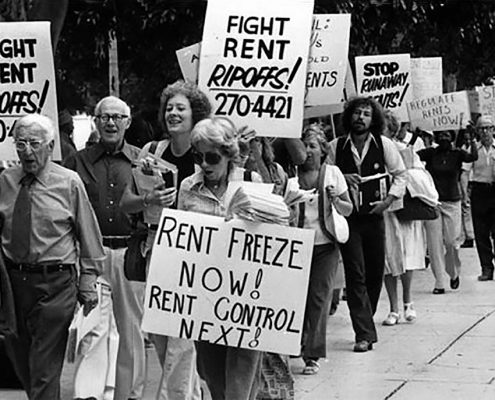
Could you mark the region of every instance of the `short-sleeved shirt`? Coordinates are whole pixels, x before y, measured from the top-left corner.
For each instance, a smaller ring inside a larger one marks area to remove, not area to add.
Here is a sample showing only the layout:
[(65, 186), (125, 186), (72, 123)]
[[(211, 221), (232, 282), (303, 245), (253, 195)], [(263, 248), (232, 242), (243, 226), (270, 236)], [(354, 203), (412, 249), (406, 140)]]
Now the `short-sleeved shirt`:
[(98, 143), (71, 156), (65, 162), (65, 166), (77, 172), (83, 181), (89, 196), (90, 201), (94, 209), (102, 232), (104, 236), (122, 236), (129, 235), (133, 228), (132, 222), (128, 215), (122, 212), (119, 205), (123, 192), (131, 177), (132, 162), (137, 158), (140, 149), (124, 142), (122, 147), (116, 153), (109, 153), (102, 144)]
[[(313, 229), (315, 232), (315, 239), (314, 244), (318, 245), (332, 242), (323, 232), (320, 225), (318, 201), (318, 194), (316, 194), (307, 200), (305, 204), (304, 223), (303, 227), (307, 229)], [(339, 196), (348, 190), (347, 184), (343, 175), (339, 168), (335, 166), (327, 165), (326, 178), (328, 182), (332, 182), (335, 186)]]
[(454, 148), (447, 150), (443, 150), (438, 147), (432, 148), (430, 147), (417, 152), (421, 160), (426, 163), (425, 167), (430, 172), (438, 192), (440, 201), (459, 201), (461, 197), (459, 186), (459, 180), (462, 168), (462, 163), (475, 161), (476, 158), (464, 150)]

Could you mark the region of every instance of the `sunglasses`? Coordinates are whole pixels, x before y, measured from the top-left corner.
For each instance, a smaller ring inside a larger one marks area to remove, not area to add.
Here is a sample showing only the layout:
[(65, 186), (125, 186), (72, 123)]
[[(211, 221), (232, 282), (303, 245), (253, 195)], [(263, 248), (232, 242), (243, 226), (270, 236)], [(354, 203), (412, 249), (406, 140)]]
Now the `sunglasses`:
[(220, 163), (221, 159), (222, 159), (222, 155), (219, 154), (214, 152), (207, 152), (203, 154), (203, 153), (197, 151), (193, 151), (192, 156), (193, 154), (193, 159), (196, 164), (200, 165), (204, 162), (207, 164), (212, 165), (216, 165), (216, 164)]

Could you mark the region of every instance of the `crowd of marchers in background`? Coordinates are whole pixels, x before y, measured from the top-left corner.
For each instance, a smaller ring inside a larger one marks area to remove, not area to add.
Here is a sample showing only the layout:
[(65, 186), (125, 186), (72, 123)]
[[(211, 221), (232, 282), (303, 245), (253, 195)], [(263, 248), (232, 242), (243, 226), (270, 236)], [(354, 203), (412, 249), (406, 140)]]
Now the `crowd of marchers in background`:
[[(290, 225), (315, 231), (301, 342), (302, 374), (311, 375), (319, 373), (319, 360), (326, 357), (328, 317), (345, 297), (354, 333), (353, 352), (370, 352), (378, 341), (374, 317), (384, 281), (391, 312), (383, 318), (383, 326), (414, 322), (420, 316), (412, 298), (413, 272), (431, 266), (433, 295), (443, 295), (447, 290), (462, 291), (460, 248), (477, 246), (481, 270), (478, 281), (493, 281), (495, 218), (495, 165), (494, 122), (489, 115), (474, 116), (466, 129), (458, 131), (411, 131), (408, 123), (400, 121), (370, 97), (350, 98), (341, 116), (307, 120), (299, 138), (271, 138), (268, 124), (266, 132), (256, 132), (249, 127), (237, 127), (227, 118), (212, 116), (209, 100), (194, 84), (178, 81), (166, 87), (161, 94), (158, 119), (159, 130), (152, 133), (149, 122), (133, 116), (125, 100), (110, 96), (100, 100), (94, 110), (94, 129), (85, 148), (77, 151), (72, 141), (73, 121), (66, 109), (58, 114), (62, 162), (52, 161), (56, 133), (51, 119), (37, 114), (20, 117), (13, 131), (19, 161), (0, 173), (1, 260), (0, 278), (10, 283), (1, 290), (6, 349), (19, 380), (30, 399), (60, 399), (60, 378), (67, 346), (68, 330), (79, 302), (85, 316), (98, 307), (99, 320), (84, 338), (75, 360), (74, 399), (141, 399), (146, 385), (146, 347), (155, 347), (162, 371), (156, 399), (202, 399), (207, 390), (213, 399), (294, 399), (294, 376), (284, 355), (146, 333), (141, 330), (145, 282), (129, 280), (123, 268), (130, 236), (143, 224), (142, 213), (152, 205), (225, 217), (223, 200), (229, 181), (273, 182), (275, 194), (284, 194), (288, 179), (296, 177), (302, 190), (315, 190), (315, 194), (291, 209)], [(178, 176), (176, 186), (158, 185), (144, 192), (131, 171), (135, 163), (150, 154), (177, 166)], [(366, 207), (360, 205), (358, 195), (362, 181), (377, 174), (389, 176), (387, 195)], [(344, 244), (337, 241), (329, 220), (332, 210), (344, 216), (350, 233)], [(419, 197), (433, 214), (427, 217), (399, 214), (410, 199)], [(149, 224), (141, 252), (149, 264), (157, 225)]]

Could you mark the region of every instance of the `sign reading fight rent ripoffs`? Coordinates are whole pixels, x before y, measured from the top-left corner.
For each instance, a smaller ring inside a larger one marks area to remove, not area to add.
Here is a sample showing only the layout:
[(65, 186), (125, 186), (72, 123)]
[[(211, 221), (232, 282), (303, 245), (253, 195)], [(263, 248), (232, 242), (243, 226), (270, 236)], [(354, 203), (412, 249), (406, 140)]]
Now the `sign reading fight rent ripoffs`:
[(305, 86), (312, 20), (313, 0), (252, 0), (248, 1), (218, 0), (208, 0), (201, 50), (199, 73), (199, 87), (208, 94), (213, 106), (214, 115), (230, 117), (238, 127), (247, 125), (255, 129), (260, 136), (299, 137), (302, 129)]
[(143, 330), (148, 332), (235, 347), (286, 354), (298, 354), (300, 349), (302, 326), (305, 307), (314, 236), (314, 231), (269, 224), (256, 224), (238, 220), (225, 221), (219, 217), (168, 209), (164, 209), (153, 248), (145, 295), (143, 325)]
[(407, 103), (407, 107), (412, 127), (418, 127), (425, 130), (444, 130), (465, 128), (470, 118), (470, 107), (467, 91), (460, 91), (414, 100), (411, 102)]
[(391, 54), (389, 55), (363, 56), (355, 57), (356, 71), (356, 85), (358, 93), (361, 95), (374, 97), (383, 107), (392, 111), (402, 121), (407, 121), (408, 119), (406, 103), (412, 100), (412, 92), (410, 70), (410, 54)]
[(27, 114), (38, 113), (48, 116), (52, 119), (56, 128), (54, 158), (60, 160), (60, 148), (58, 134), (56, 94), (54, 67), (50, 35), (50, 24), (46, 22), (7, 22), (0, 24), (0, 160), (16, 160), (17, 156), (12, 137), (12, 128), (18, 118)]
[(350, 14), (322, 14), (320, 15), (314, 15), (310, 46), (310, 51), (306, 84), (307, 90), (305, 106), (314, 106), (321, 105), (338, 104), (341, 99), (346, 74), (350, 29)]

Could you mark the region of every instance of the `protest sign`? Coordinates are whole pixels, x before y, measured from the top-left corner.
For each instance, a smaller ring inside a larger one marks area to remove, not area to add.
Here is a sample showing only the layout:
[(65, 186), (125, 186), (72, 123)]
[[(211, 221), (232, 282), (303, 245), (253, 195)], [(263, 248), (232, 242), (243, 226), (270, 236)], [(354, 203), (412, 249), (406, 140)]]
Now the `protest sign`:
[(17, 156), (12, 137), (12, 127), (18, 118), (27, 114), (38, 113), (48, 116), (53, 120), (56, 130), (56, 136), (53, 158), (57, 160), (61, 159), (58, 131), (58, 124), (54, 66), (50, 35), (50, 24), (46, 22), (1, 22), (0, 27), (0, 160), (16, 160)]
[(481, 112), (480, 102), (479, 97), (479, 93), (475, 90), (468, 90), (467, 93), (468, 93), (468, 97), (470, 108), (470, 112), (473, 114), (480, 114)]
[(198, 80), (199, 60), (201, 48), (201, 43), (197, 43), (192, 45), (176, 51), (176, 54), (181, 71), (183, 76), (185, 80), (197, 84)]
[(304, 109), (304, 119), (312, 118), (317, 117), (322, 117), (335, 114), (342, 113), (344, 109), (345, 102), (351, 98), (356, 96), (356, 89), (353, 74), (349, 63), (347, 63), (347, 67), (344, 82), (344, 87), (338, 102), (334, 104), (306, 107)]
[(415, 100), (406, 104), (410, 118), (411, 126), (420, 128), (424, 130), (444, 130), (465, 128), (470, 118), (470, 111), (467, 91), (460, 91)]
[(423, 58), (411, 58), (411, 71), (412, 91), (414, 100), (434, 96), (443, 94), (442, 57), (425, 57)]
[(383, 107), (392, 111), (402, 121), (407, 121), (408, 119), (406, 103), (412, 100), (412, 95), (410, 69), (410, 58), (409, 54), (392, 54), (390, 55), (362, 56), (355, 58), (356, 70), (356, 84), (358, 93), (361, 95), (374, 97)]
[(313, 0), (253, 0), (249, 1), (209, 0), (206, 13), (200, 59), (199, 76), (199, 86), (209, 97), (212, 103), (214, 115), (230, 117), (238, 127), (247, 125), (256, 130), (259, 136), (300, 137), (302, 128), (306, 75), (312, 20)]
[(479, 95), (480, 114), (484, 115), (491, 115), (495, 120), (495, 88), (494, 84), (489, 86), (480, 86), (475, 88)]
[(143, 330), (147, 332), (235, 347), (286, 354), (298, 354), (300, 350), (301, 336), (308, 284), (314, 236), (314, 231), (273, 224), (253, 223), (237, 219), (226, 221), (219, 217), (164, 208), (158, 228), (152, 253), (145, 295), (143, 325)]
[(347, 63), (350, 29), (350, 14), (322, 14), (320, 15), (314, 15), (312, 29), (306, 86), (307, 89), (305, 106), (314, 106), (321, 105), (336, 104), (340, 102), (344, 85)]

